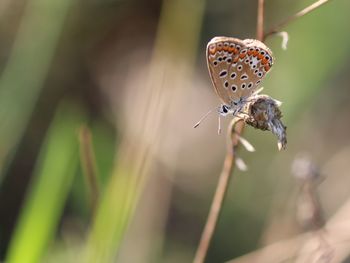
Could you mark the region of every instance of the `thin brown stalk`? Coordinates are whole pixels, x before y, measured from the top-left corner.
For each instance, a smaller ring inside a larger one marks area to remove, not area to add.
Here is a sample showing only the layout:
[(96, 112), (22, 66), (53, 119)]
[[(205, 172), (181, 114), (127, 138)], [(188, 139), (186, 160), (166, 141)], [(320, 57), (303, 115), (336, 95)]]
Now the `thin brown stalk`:
[(210, 243), (213, 235), (222, 206), (227, 190), (229, 181), (233, 170), (236, 156), (235, 153), (239, 140), (239, 136), (243, 130), (244, 126), (244, 122), (240, 119), (237, 123), (234, 118), (228, 127), (228, 132), (227, 130), (228, 137), (227, 152), (224, 163), (222, 172), (221, 172), (216, 190), (210, 210), (200, 241), (197, 251), (195, 256), (194, 263), (204, 263)]
[(97, 204), (99, 195), (99, 188), (97, 171), (96, 167), (96, 163), (93, 149), (90, 130), (86, 126), (82, 126), (79, 131), (80, 151), (80, 156), (83, 172), (88, 189), (89, 195), (90, 203), (92, 214), (95, 214)]
[(257, 29), (256, 36), (257, 40), (263, 41), (264, 39), (264, 0), (258, 0), (258, 5), (257, 22)]
[[(223, 167), (216, 190), (210, 210), (195, 256), (194, 263), (203, 263), (205, 260), (212, 237), (218, 220), (224, 199), (226, 194), (229, 181), (233, 171), (236, 157), (235, 153), (239, 141), (237, 135), (241, 135), (244, 129), (245, 124), (244, 121), (238, 121), (232, 120), (228, 128), (229, 141), (228, 148)], [(288, 18), (284, 21), (276, 26), (266, 33), (264, 33), (264, 0), (258, 0), (256, 39), (263, 41), (269, 36), (277, 32), (282, 28), (291, 22), (311, 12), (326, 3), (331, 0), (320, 0), (311, 5), (294, 15)]]
[(279, 24), (273, 27), (268, 31), (265, 34), (263, 39), (265, 39), (271, 35), (276, 33), (278, 32), (287, 25), (297, 19), (311, 12), (325, 4), (331, 1), (329, 0), (319, 0), (305, 8), (299, 12), (289, 17), (285, 20)]
[[(204, 263), (213, 235), (221, 210), (223, 202), (227, 192), (228, 184), (232, 175), (235, 163), (236, 157), (236, 151), (239, 141), (239, 137), (243, 132), (245, 125), (243, 120), (238, 120), (233, 119), (228, 127), (227, 133), (228, 137), (227, 150), (223, 167), (214, 196), (207, 220), (194, 258), (194, 263)], [(257, 39), (262, 41), (264, 36), (264, 0), (258, 0), (257, 25)]]
[[(319, 238), (317, 235), (313, 235), (309, 233), (303, 233), (290, 239), (282, 240), (251, 252), (240, 257), (227, 261), (227, 263), (248, 263), (252, 262), (267, 263), (296, 262), (316, 262), (314, 261), (293, 260), (297, 255), (314, 254), (319, 248)], [(344, 260), (349, 257), (350, 251), (350, 199), (348, 199), (326, 223), (319, 231), (326, 231), (329, 237), (328, 240), (329, 246), (334, 249), (334, 258), (330, 261), (322, 261), (325, 262), (345, 262)]]

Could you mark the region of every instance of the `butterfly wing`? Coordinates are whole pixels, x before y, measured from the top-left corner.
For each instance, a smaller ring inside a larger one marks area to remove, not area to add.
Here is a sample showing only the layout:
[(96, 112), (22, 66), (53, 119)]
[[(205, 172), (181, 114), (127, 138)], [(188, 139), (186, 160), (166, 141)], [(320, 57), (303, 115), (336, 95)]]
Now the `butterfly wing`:
[(207, 60), (208, 68), (214, 88), (216, 92), (225, 105), (229, 105), (243, 97), (245, 98), (250, 96), (255, 91), (266, 74), (270, 69), (273, 63), (273, 59), (272, 52), (261, 41), (248, 39), (242, 41), (241, 39), (226, 37), (215, 37), (207, 44)]

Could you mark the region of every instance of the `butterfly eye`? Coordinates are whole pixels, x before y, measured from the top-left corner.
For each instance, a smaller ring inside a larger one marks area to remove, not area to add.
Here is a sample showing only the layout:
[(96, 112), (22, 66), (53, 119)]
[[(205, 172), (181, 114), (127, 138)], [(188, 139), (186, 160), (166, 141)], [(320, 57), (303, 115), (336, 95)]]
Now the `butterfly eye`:
[(238, 71), (241, 71), (243, 67), (242, 65), (239, 65), (237, 68)]
[(263, 75), (262, 71), (261, 73), (260, 71), (258, 74), (259, 77), (262, 77)]
[(260, 52), (261, 55), (265, 55), (265, 52), (263, 51)]
[(246, 85), (245, 83), (242, 83), (241, 88), (244, 89), (245, 89)]
[(231, 77), (231, 79), (237, 78), (236, 77), (237, 74), (236, 73), (232, 73), (230, 77)]
[(219, 63), (216, 61), (214, 61), (213, 64), (215, 66)]
[(224, 85), (226, 89), (229, 85), (228, 81), (225, 81), (224, 84)]
[(236, 92), (237, 88), (237, 86), (236, 85), (232, 85), (231, 88), (233, 92)]
[(248, 85), (248, 88), (250, 88), (254, 85), (253, 84), (251, 81)]

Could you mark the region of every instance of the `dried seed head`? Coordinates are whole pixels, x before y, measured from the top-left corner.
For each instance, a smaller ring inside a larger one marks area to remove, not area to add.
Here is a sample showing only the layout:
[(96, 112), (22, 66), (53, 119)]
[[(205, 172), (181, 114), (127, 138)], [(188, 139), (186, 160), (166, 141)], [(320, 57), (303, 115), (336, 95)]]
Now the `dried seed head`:
[(282, 114), (279, 108), (281, 104), (280, 102), (266, 95), (255, 95), (247, 105), (246, 112), (248, 113), (248, 117), (245, 118), (245, 122), (249, 125), (257, 129), (264, 130), (269, 130), (278, 137), (278, 146), (279, 150), (286, 148), (287, 141), (286, 132), (286, 128), (281, 121)]
[(306, 153), (299, 153), (294, 160), (291, 167), (291, 171), (295, 178), (302, 181), (316, 181), (322, 179), (321, 174), (319, 169), (313, 162), (310, 156)]
[(293, 175), (297, 179), (300, 184), (300, 189), (297, 201), (296, 212), (297, 219), (301, 226), (305, 228), (305, 230), (315, 230), (319, 229), (323, 227), (325, 223), (323, 212), (317, 189), (317, 184), (320, 183), (320, 172), (317, 166), (313, 163), (311, 158), (308, 154), (304, 153), (300, 153), (295, 159), (292, 164), (291, 170)]

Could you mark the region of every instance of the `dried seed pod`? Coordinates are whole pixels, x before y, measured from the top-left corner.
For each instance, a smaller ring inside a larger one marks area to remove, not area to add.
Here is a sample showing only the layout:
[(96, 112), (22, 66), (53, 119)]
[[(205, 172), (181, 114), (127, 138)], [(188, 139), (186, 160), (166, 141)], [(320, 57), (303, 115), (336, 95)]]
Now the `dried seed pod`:
[(286, 128), (281, 120), (282, 114), (279, 107), (282, 103), (272, 98), (267, 95), (254, 95), (251, 99), (246, 106), (245, 112), (247, 112), (248, 116), (244, 118), (246, 123), (251, 126), (257, 129), (264, 130), (269, 130), (278, 137), (278, 146), (279, 150), (286, 148), (287, 140), (286, 132)]

